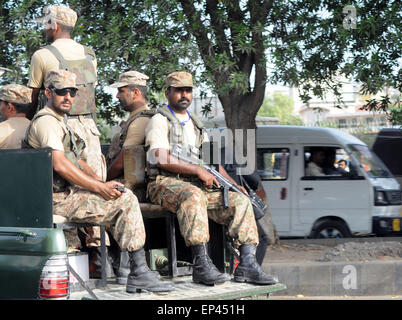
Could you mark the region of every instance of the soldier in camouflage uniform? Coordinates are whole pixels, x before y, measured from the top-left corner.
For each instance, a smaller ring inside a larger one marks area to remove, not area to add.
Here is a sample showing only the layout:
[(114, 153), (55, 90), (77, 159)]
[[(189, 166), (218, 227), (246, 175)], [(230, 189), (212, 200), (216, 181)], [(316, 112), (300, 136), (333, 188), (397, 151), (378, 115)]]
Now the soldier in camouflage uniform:
[[(135, 71), (123, 72), (119, 77), (119, 81), (110, 86), (118, 89), (117, 97), (123, 110), (130, 113), (128, 119), (120, 123), (121, 130), (113, 138), (106, 158), (108, 171), (107, 180), (116, 179), (126, 185), (126, 187), (131, 188), (131, 184), (124, 182), (124, 154), (123, 147), (144, 145), (145, 139), (145, 129), (150, 119), (155, 113), (148, 108), (146, 101), (147, 88), (146, 83), (148, 78), (145, 74)], [(114, 257), (115, 272), (118, 283), (122, 284), (127, 280), (127, 276), (129, 272), (127, 254), (126, 252), (119, 252), (110, 246), (109, 251), (110, 255)], [(145, 195), (145, 188), (140, 188), (136, 185), (132, 190), (139, 200), (143, 202)]]
[[(46, 73), (51, 70), (61, 69), (70, 71), (76, 74), (79, 91), (69, 112), (68, 124), (84, 141), (86, 145), (86, 162), (96, 175), (98, 180), (106, 181), (106, 162), (102, 153), (99, 139), (100, 135), (95, 122), (96, 109), (95, 98), (95, 87), (97, 83), (97, 63), (96, 56), (93, 50), (74, 41), (71, 37), (71, 33), (77, 21), (77, 13), (66, 6), (48, 6), (43, 9), (44, 17), (37, 21), (44, 25), (46, 40), (51, 44), (39, 49), (32, 55), (28, 86), (33, 89), (32, 102), (32, 107), (27, 116), (31, 120), (38, 107), (38, 101)], [(87, 234), (85, 241), (90, 255), (91, 271), (94, 267), (92, 263), (96, 264), (96, 257), (99, 257), (100, 231), (99, 227), (87, 227), (82, 231)], [(109, 240), (106, 233), (106, 242), (109, 246)]]
[(25, 138), (25, 133), (30, 121), (26, 117), (26, 113), (30, 105), (31, 101), (32, 90), (24, 86), (17, 84), (10, 84), (0, 88), (0, 114), (6, 120), (0, 123), (0, 149), (21, 149), (21, 141)]
[[(181, 144), (183, 149), (190, 150), (193, 157), (199, 159), (201, 145), (208, 140), (203, 124), (196, 116), (188, 111), (192, 98), (193, 83), (191, 74), (184, 72), (174, 72), (167, 76), (165, 94), (169, 105), (159, 109), (157, 114), (152, 118), (146, 129), (146, 144), (149, 148), (148, 156), (149, 172), (148, 196), (152, 203), (161, 205), (170, 211), (176, 213), (181, 233), (184, 238), (186, 245), (191, 247), (193, 258), (193, 282), (211, 285), (230, 280), (229, 275), (220, 273), (209, 258), (206, 245), (209, 241), (208, 218), (220, 224), (227, 225), (229, 234), (234, 240), (235, 245), (240, 251), (240, 263), (236, 270), (234, 280), (242, 282), (247, 281), (262, 284), (271, 284), (276, 282), (273, 278), (265, 274), (255, 260), (255, 249), (258, 242), (258, 234), (252, 206), (248, 198), (235, 192), (229, 192), (229, 208), (225, 209), (222, 205), (222, 192), (212, 188), (213, 184), (220, 185), (215, 177), (203, 168), (177, 159), (170, 155), (169, 151), (173, 144)], [(226, 178), (235, 183), (220, 166), (219, 170)]]
[(144, 145), (145, 139), (145, 129), (150, 119), (155, 113), (147, 106), (146, 99), (147, 89), (146, 82), (149, 78), (145, 74), (135, 71), (129, 71), (119, 75), (119, 81), (110, 86), (118, 89), (117, 97), (124, 111), (130, 112), (128, 119), (120, 123), (121, 131), (114, 136), (106, 158), (108, 171), (107, 176), (108, 180), (117, 178), (122, 179), (124, 175), (123, 156), (123, 147), (140, 145)]
[(65, 217), (71, 222), (87, 222), (105, 225), (111, 227), (113, 237), (117, 242), (122, 250), (127, 250), (130, 258), (130, 273), (128, 277), (126, 288), (127, 292), (135, 292), (139, 289), (154, 291), (169, 291), (173, 289), (170, 284), (162, 283), (154, 272), (150, 271), (145, 260), (145, 253), (143, 248), (145, 241), (145, 231), (138, 201), (131, 191), (127, 190), (123, 193), (116, 189), (116, 186), (124, 187), (118, 182), (114, 181), (104, 182), (97, 180), (96, 176), (84, 160), (82, 149), (84, 145), (81, 139), (67, 123), (67, 114), (70, 109), (77, 91), (75, 74), (62, 70), (55, 70), (47, 73), (45, 80), (45, 93), (48, 100), (47, 106), (35, 115), (27, 131), (26, 144), (31, 147), (36, 148), (51, 147), (52, 151), (54, 175), (53, 184), (53, 203), (54, 213)]

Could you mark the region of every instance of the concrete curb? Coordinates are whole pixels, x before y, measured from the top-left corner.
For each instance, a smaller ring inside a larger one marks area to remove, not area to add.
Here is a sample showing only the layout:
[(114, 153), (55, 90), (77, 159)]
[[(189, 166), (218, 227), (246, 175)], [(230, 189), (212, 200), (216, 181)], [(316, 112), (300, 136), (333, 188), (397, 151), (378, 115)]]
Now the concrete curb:
[(279, 292), (278, 295), (330, 296), (345, 296), (402, 295), (402, 260), (394, 260), (393, 261), (343, 262), (297, 263), (264, 263), (262, 267), (265, 272), (278, 277), (279, 282), (286, 285), (287, 289)]

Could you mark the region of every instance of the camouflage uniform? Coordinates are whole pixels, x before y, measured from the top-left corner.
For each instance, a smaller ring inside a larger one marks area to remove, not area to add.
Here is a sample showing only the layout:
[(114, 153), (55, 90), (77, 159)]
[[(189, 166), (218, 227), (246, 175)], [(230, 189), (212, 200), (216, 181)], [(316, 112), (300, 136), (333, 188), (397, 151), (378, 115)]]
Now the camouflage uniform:
[(60, 215), (65, 217), (72, 222), (83, 222), (94, 223), (112, 227), (108, 229), (122, 250), (134, 251), (143, 247), (145, 243), (145, 231), (142, 217), (139, 205), (137, 199), (130, 190), (126, 190), (120, 197), (114, 200), (107, 201), (98, 195), (75, 186), (73, 187), (68, 187), (66, 191), (53, 194), (54, 214)]
[(187, 246), (209, 243), (208, 217), (217, 223), (228, 226), (229, 235), (234, 239), (235, 247), (245, 243), (258, 245), (258, 234), (253, 211), (250, 201), (243, 196), (235, 192), (229, 192), (229, 208), (223, 208), (222, 192), (205, 188), (201, 182), (189, 182), (180, 180), (174, 177), (167, 177), (159, 175), (156, 180), (148, 184), (148, 194), (149, 198), (152, 203), (161, 205), (168, 210), (176, 213), (180, 228), (181, 233), (185, 240)]
[(0, 100), (6, 101), (11, 103), (24, 104), (29, 104), (33, 101), (31, 100), (32, 94), (32, 89), (29, 88), (22, 85), (16, 84), (11, 84), (0, 87)]
[[(26, 117), (10, 113), (7, 108), (0, 107), (0, 119), (3, 113), (6, 120), (0, 123), (0, 149), (17, 149), (21, 148), (21, 142), (25, 136), (25, 132), (30, 122)], [(18, 84), (9, 84), (0, 88), (0, 100), (6, 103), (23, 105), (27, 105), (31, 103), (32, 89)], [(16, 113), (21, 113), (21, 110), (14, 109)]]
[[(73, 43), (71, 51), (75, 54), (71, 56), (72, 52), (65, 52), (56, 45), (62, 41), (67, 41), (67, 39), (58, 39), (50, 45), (44, 47), (34, 53), (31, 63), (31, 68), (29, 85), (37, 88), (42, 85), (41, 78), (49, 71), (56, 68), (71, 71), (77, 75), (77, 85), (79, 90), (69, 113), (68, 124), (84, 141), (86, 145), (86, 161), (88, 165), (102, 181), (106, 181), (106, 162), (101, 150), (100, 139), (99, 141), (100, 134), (95, 122), (96, 107), (95, 100), (95, 86), (97, 82), (96, 63), (97, 65), (95, 52), (91, 48)], [(75, 11), (65, 6), (48, 6), (43, 9), (44, 17), (37, 21), (43, 23), (45, 29), (56, 29), (58, 23), (74, 28), (77, 20), (77, 15)], [(88, 247), (100, 245), (100, 229), (96, 227), (86, 227), (87, 234), (86, 241)], [(109, 244), (109, 240), (106, 235), (106, 243)], [(53, 59), (58, 63), (54, 64)]]
[[(139, 126), (141, 130), (132, 131), (135, 136), (133, 145), (142, 145), (144, 144), (145, 136), (142, 127), (145, 127), (148, 122), (150, 117), (155, 114), (146, 106), (137, 109), (131, 112), (128, 119), (120, 123), (121, 130), (113, 137), (106, 159), (107, 166), (110, 166), (120, 153), (124, 146), (132, 145), (126, 143), (126, 139), (131, 138), (129, 135), (131, 127), (136, 130)], [(134, 85), (146, 87), (146, 81), (150, 78), (141, 72), (134, 71), (123, 72), (119, 77), (119, 81), (110, 85), (113, 88), (119, 88)], [(140, 126), (136, 125), (141, 121), (145, 123)]]
[[(113, 88), (123, 88), (127, 86), (128, 90), (122, 90), (116, 95), (120, 100), (122, 94), (124, 97), (121, 102), (123, 109), (130, 112), (128, 119), (120, 123), (121, 130), (113, 138), (106, 157), (106, 161), (108, 168), (112, 173), (115, 169), (115, 162), (121, 155), (124, 148), (123, 162), (124, 161), (123, 169), (116, 178), (112, 178), (121, 182), (135, 194), (140, 202), (146, 202), (146, 184), (144, 180), (144, 164), (145, 154), (144, 148), (145, 136), (145, 129), (150, 119), (155, 113), (152, 109), (151, 111), (146, 104), (146, 97), (143, 90), (141, 95), (134, 98), (131, 97), (132, 89), (137, 88), (142, 89), (146, 88), (146, 81), (150, 78), (146, 75), (136, 71), (129, 71), (122, 73), (119, 77), (119, 81), (110, 85)], [(129, 108), (124, 104), (130, 104)]]
[[(157, 168), (149, 164), (148, 174), (151, 181), (148, 185), (147, 190), (150, 201), (155, 204), (159, 204), (170, 211), (176, 213), (181, 231), (187, 246), (192, 246), (209, 243), (208, 217), (220, 224), (228, 226), (229, 235), (234, 239), (235, 247), (244, 244), (258, 245), (258, 232), (251, 203), (246, 197), (233, 192), (229, 192), (229, 208), (223, 209), (222, 191), (206, 189), (197, 177), (183, 177)], [(193, 115), (189, 115), (192, 121), (185, 121), (188, 119), (179, 119), (179, 115), (173, 113), (167, 108), (160, 108), (155, 116), (151, 120), (146, 130), (146, 143), (151, 149), (170, 149), (172, 142), (184, 145), (187, 143), (191, 150), (200, 149), (203, 142), (207, 141), (208, 137), (204, 133), (203, 126), (200, 120)], [(174, 72), (167, 77), (166, 87), (172, 86), (181, 87), (193, 87), (191, 75), (183, 72)], [(187, 138), (193, 134), (193, 138)], [(148, 155), (150, 160), (150, 152)]]
[[(107, 226), (111, 226), (110, 230), (122, 249), (135, 250), (142, 248), (145, 242), (145, 232), (142, 217), (137, 199), (129, 190), (121, 195), (118, 199), (107, 201), (99, 195), (85, 190), (75, 185), (68, 185), (63, 188), (63, 184), (60, 180), (54, 181), (53, 208), (55, 214), (67, 217), (69, 221), (95, 223)], [(47, 107), (38, 113), (32, 121), (32, 126), (28, 129), (27, 140), (28, 144), (33, 148), (48, 147), (56, 146), (52, 149), (59, 150), (62, 143), (66, 157), (70, 158), (73, 163), (76, 163), (79, 157), (78, 150), (74, 147), (80, 144), (81, 139), (63, 121), (63, 117), (56, 114), (51, 108)], [(70, 87), (75, 87), (75, 75), (70, 72), (62, 70), (55, 70), (47, 73), (45, 83), (46, 87), (51, 84), (58, 89)], [(51, 129), (48, 140), (44, 142), (42, 136), (36, 136), (35, 133)], [(61, 132), (56, 136), (64, 136), (64, 141), (54, 142), (51, 132)], [(68, 139), (72, 142), (68, 144), (72, 148), (66, 147)]]

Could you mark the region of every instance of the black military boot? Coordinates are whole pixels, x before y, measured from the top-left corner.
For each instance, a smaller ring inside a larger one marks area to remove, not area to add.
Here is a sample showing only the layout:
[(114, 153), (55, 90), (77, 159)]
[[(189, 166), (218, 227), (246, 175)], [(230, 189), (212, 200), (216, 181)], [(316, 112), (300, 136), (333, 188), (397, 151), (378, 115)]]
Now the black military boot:
[(220, 273), (219, 271), (213, 263), (207, 253), (207, 249), (206, 244), (191, 246), (193, 258), (193, 275), (192, 273), (193, 282), (198, 283), (202, 283), (208, 285), (212, 285), (225, 282), (230, 280), (230, 276), (224, 273)]
[[(127, 280), (128, 276), (130, 273), (130, 260), (129, 255), (127, 251), (121, 251), (119, 250), (116, 255), (112, 257), (112, 265), (113, 269), (116, 279), (117, 284), (123, 285), (127, 284)], [(157, 278), (160, 279), (160, 275), (159, 272), (155, 271), (149, 271), (154, 273)]]
[(156, 274), (156, 273), (150, 270), (147, 264), (145, 256), (145, 252), (143, 248), (136, 251), (128, 252), (129, 257), (130, 261), (130, 274), (128, 275), (126, 289), (127, 292), (132, 293), (140, 292), (143, 290), (153, 292), (164, 292), (171, 291), (175, 289), (171, 284), (166, 282), (162, 282)]
[(244, 244), (239, 248), (240, 252), (240, 262), (235, 271), (234, 276), (234, 280), (238, 282), (246, 282), (263, 285), (270, 285), (278, 283), (276, 279), (269, 275), (265, 274), (256, 260), (256, 246), (249, 244)]
[[(101, 268), (102, 264), (101, 259), (101, 252), (100, 247), (90, 247), (86, 249), (86, 250), (88, 254), (89, 264), (89, 277), (92, 279), (100, 279), (102, 275), (101, 272)], [(108, 278), (113, 276), (113, 272), (111, 263), (108, 250), (107, 248), (106, 255), (107, 253), (106, 260), (106, 264), (105, 268), (106, 272), (106, 277), (109, 277)]]
[(111, 257), (113, 270), (116, 277), (116, 282), (123, 285), (127, 283), (127, 278), (130, 272), (130, 265), (129, 256), (127, 251), (120, 251), (120, 249), (115, 249), (112, 255), (111, 253), (110, 256)]

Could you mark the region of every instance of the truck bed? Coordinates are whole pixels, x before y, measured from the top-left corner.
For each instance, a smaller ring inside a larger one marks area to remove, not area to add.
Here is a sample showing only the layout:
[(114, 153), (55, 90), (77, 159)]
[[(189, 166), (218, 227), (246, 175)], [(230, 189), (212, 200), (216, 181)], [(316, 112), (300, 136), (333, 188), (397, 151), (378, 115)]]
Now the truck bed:
[[(232, 281), (223, 284), (212, 286), (208, 286), (192, 283), (192, 276), (182, 276), (171, 280), (176, 290), (169, 293), (152, 293), (144, 291), (140, 293), (131, 294), (126, 292), (126, 285), (117, 285), (113, 279), (108, 279), (107, 287), (92, 290), (98, 300), (104, 300), (209, 300), (238, 299), (247, 297), (268, 296), (272, 293), (277, 291), (286, 289), (285, 285), (280, 283), (273, 285), (256, 285), (245, 283), (240, 283)], [(91, 296), (87, 291), (72, 292), (69, 300), (95, 300), (95, 297)], [(162, 277), (163, 280), (168, 280), (168, 278)]]

